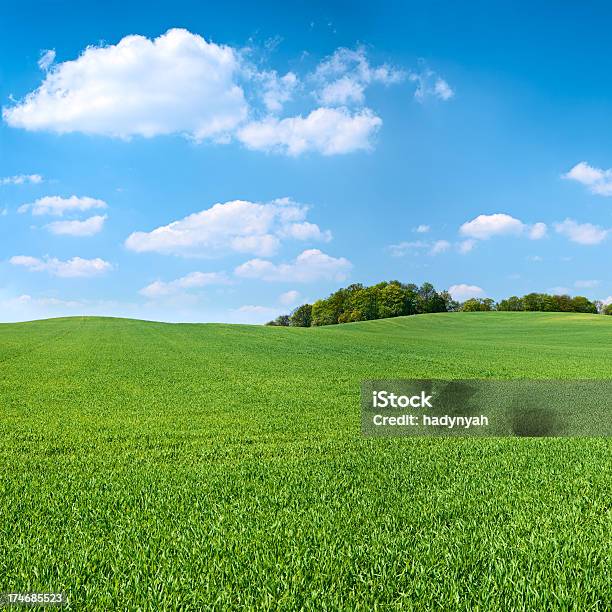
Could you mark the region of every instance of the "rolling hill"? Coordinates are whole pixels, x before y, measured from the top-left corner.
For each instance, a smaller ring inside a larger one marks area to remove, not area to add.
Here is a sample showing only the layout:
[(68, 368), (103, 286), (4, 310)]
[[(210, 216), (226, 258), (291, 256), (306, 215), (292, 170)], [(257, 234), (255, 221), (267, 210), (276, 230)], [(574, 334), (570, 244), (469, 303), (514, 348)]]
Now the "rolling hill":
[(604, 610), (611, 604), (611, 443), (608, 438), (366, 439), (360, 435), (359, 382), (367, 378), (473, 378), (612, 379), (612, 317), (576, 314), (491, 312), (424, 315), (309, 329), (207, 324), (168, 324), (105, 318), (75, 318), (0, 325), (0, 591), (65, 591), (74, 610), (275, 608), (280, 609), (550, 609)]

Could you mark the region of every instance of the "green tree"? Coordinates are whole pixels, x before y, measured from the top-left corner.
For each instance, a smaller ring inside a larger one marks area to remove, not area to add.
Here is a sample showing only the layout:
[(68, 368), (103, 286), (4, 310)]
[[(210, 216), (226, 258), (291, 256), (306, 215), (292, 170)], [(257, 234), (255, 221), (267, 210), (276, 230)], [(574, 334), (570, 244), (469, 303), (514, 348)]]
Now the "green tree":
[(274, 320), (267, 323), (265, 324), (268, 326), (278, 326), (285, 327), (290, 325), (290, 319), (289, 315), (281, 315), (274, 319)]
[(304, 304), (294, 309), (290, 316), (290, 326), (297, 327), (310, 327), (312, 323), (312, 305), (308, 304)]
[(597, 308), (595, 304), (583, 296), (577, 296), (572, 299), (573, 312), (597, 314)]
[(602, 312), (604, 315), (608, 315), (612, 316), (612, 303), (609, 304), (604, 306), (602, 310)]
[(524, 303), (523, 299), (519, 297), (515, 296), (510, 297), (499, 302), (497, 306), (497, 310), (502, 311), (521, 311), (525, 310)]
[(488, 298), (484, 299), (480, 298), (472, 298), (465, 301), (461, 306), (461, 311), (468, 312), (485, 311), (489, 311), (493, 310), (494, 303), (492, 299)]

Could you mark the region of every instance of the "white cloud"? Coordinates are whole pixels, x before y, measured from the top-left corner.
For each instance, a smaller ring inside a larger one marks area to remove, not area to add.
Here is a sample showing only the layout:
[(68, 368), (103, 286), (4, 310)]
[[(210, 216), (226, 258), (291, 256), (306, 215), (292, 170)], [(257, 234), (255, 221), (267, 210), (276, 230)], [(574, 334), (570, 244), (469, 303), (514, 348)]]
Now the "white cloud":
[(431, 229), (429, 225), (423, 224), (421, 224), (416, 227), (414, 231), (418, 233), (428, 233), (430, 230)]
[(602, 303), (605, 305), (607, 305), (612, 304), (612, 296), (610, 296), (603, 300), (602, 299)]
[(172, 29), (153, 40), (137, 35), (126, 36), (115, 45), (87, 47), (77, 59), (53, 65), (39, 88), (14, 105), (3, 109), (3, 117), (9, 125), (30, 130), (47, 130), (59, 133), (79, 132), (125, 138), (137, 135), (150, 137), (162, 134), (183, 133), (197, 140), (220, 136), (232, 130), (247, 116), (248, 108), (242, 87), (238, 83), (240, 59), (236, 51), (230, 47), (208, 42), (200, 36), (183, 29)]
[(93, 209), (103, 209), (107, 208), (106, 202), (102, 200), (89, 197), (78, 197), (74, 195), (68, 198), (63, 198), (59, 196), (46, 196), (38, 199), (34, 202), (29, 204), (25, 204), (19, 207), (18, 212), (24, 213), (31, 209), (32, 214), (36, 216), (44, 215), (63, 216), (65, 212), (85, 211)]
[(597, 287), (600, 283), (600, 281), (598, 280), (578, 280), (573, 284), (577, 288), (593, 288)]
[(610, 231), (590, 223), (585, 223), (581, 224), (567, 217), (563, 222), (554, 225), (556, 232), (567, 237), (570, 241), (584, 245), (595, 245), (601, 243), (608, 235)]
[(40, 69), (47, 72), (55, 60), (56, 56), (56, 51), (52, 49), (50, 50), (46, 50), (42, 52), (40, 57), (37, 63)]
[(212, 285), (227, 284), (230, 282), (226, 274), (222, 272), (212, 272), (208, 273), (198, 272), (192, 272), (180, 278), (168, 282), (156, 281), (141, 289), (139, 293), (145, 297), (156, 298), (174, 295), (193, 289), (197, 289)]
[(292, 98), (299, 84), (299, 79), (293, 72), (289, 72), (280, 78), (275, 71), (267, 71), (260, 73), (255, 73), (254, 78), (260, 80), (262, 89), (261, 96), (265, 106), (268, 111), (273, 113), (281, 111), (285, 103), (289, 102)]
[(290, 238), (301, 240), (328, 240), (332, 237), (329, 232), (321, 231), (317, 225), (306, 222), (307, 207), (285, 198), (265, 204), (239, 200), (216, 204), (210, 208), (157, 228), (150, 232), (135, 232), (128, 237), (125, 244), (128, 249), (138, 252), (154, 252), (184, 256), (213, 257), (233, 252), (254, 254), (261, 256), (270, 256), (276, 252), (283, 239)]
[(588, 187), (591, 192), (598, 195), (607, 196), (612, 196), (612, 169), (605, 170), (590, 166), (587, 162), (583, 161), (574, 166), (571, 170), (562, 176), (562, 178), (576, 181)]
[(541, 239), (545, 237), (547, 233), (547, 225), (541, 222), (538, 222), (532, 226), (529, 230), (529, 238), (533, 240), (537, 240)]
[(460, 228), (460, 234), (475, 239), (485, 240), (497, 235), (510, 235), (508, 234), (520, 235), (524, 229), (524, 224), (519, 220), (506, 214), (500, 213), (489, 215), (480, 215), (471, 221), (464, 223)]
[(58, 221), (50, 223), (45, 226), (51, 233), (58, 235), (68, 235), (82, 237), (92, 236), (102, 231), (104, 223), (108, 216), (93, 216), (83, 221), (74, 220), (68, 221)]
[(414, 72), (409, 75), (409, 79), (416, 84), (416, 88), (414, 96), (419, 102), (423, 102), (428, 98), (433, 97), (443, 101), (447, 101), (453, 98), (455, 93), (449, 84), (435, 72), (430, 69), (425, 68), (420, 72)]
[(429, 241), (418, 240), (414, 241), (405, 241), (387, 247), (393, 257), (402, 257), (410, 253), (415, 254), (422, 253), (427, 250), (428, 254), (432, 256), (438, 255), (446, 252), (451, 249), (452, 245), (449, 241), (445, 240)]
[(466, 254), (472, 251), (476, 244), (476, 240), (472, 239), (467, 239), (460, 242), (457, 247), (460, 254)]
[(282, 305), (289, 306), (297, 303), (300, 297), (300, 293), (296, 290), (291, 290), (283, 293), (279, 296), (279, 301)]
[(454, 97), (454, 91), (445, 80), (441, 78), (436, 78), (434, 86), (434, 94), (440, 99), (446, 101)]
[(235, 309), (229, 311), (230, 320), (235, 323), (248, 324), (262, 324), (273, 319), (280, 314), (278, 309), (260, 305), (247, 304)]
[(489, 215), (480, 215), (470, 221), (463, 224), (459, 229), (460, 234), (472, 239), (483, 240), (487, 240), (495, 236), (512, 235), (519, 236), (526, 234), (531, 240), (537, 240), (545, 237), (547, 230), (547, 226), (543, 223), (537, 223), (532, 226), (527, 225), (518, 219), (504, 213), (498, 213)]
[(397, 244), (391, 245), (388, 248), (392, 256), (397, 257), (401, 257), (406, 255), (406, 254), (428, 248), (430, 247), (430, 243), (425, 241), (417, 240), (419, 241), (407, 241), (401, 242)]
[(303, 283), (321, 280), (331, 280), (340, 281), (345, 279), (353, 265), (343, 257), (335, 258), (324, 253), (317, 249), (312, 249), (302, 252), (292, 263), (275, 264), (269, 261), (260, 259), (252, 259), (234, 269), (237, 276), (245, 278), (258, 279), (271, 282), (277, 281), (282, 282), (298, 282)]
[(293, 223), (286, 226), (281, 230), (280, 235), (284, 237), (287, 237), (305, 241), (310, 240), (329, 242), (332, 238), (331, 231), (327, 230), (323, 231), (315, 224), (305, 221), (300, 223)]
[(82, 277), (90, 277), (102, 274), (112, 269), (112, 265), (108, 262), (100, 258), (90, 259), (84, 259), (80, 257), (74, 257), (68, 260), (64, 261), (54, 258), (46, 257), (42, 259), (29, 256), (14, 256), (8, 261), (13, 265), (23, 266), (32, 271), (41, 272), (47, 272), (54, 276), (69, 278)]
[(27, 183), (36, 184), (43, 182), (43, 177), (38, 174), (32, 174), (28, 175), (24, 174), (17, 175), (7, 177), (0, 178), (0, 185), (9, 185), (7, 184), (19, 185)]
[(483, 296), (484, 290), (478, 286), (466, 284), (458, 284), (456, 285), (452, 285), (448, 290), (451, 295), (455, 300), (460, 301), (464, 301), (471, 298)]
[[(71, 308), (77, 308), (83, 305), (83, 302), (75, 300), (65, 300), (53, 297), (46, 297), (34, 298), (26, 293), (10, 300), (15, 305), (25, 305), (48, 306), (55, 306)], [(8, 300), (7, 300), (2, 303), (7, 304)]]
[(316, 84), (317, 88), (315, 94), (319, 102), (326, 106), (345, 105), (353, 103), (360, 104), (364, 102), (366, 88), (376, 83), (387, 85), (398, 83), (406, 78), (405, 72), (384, 64), (374, 67), (370, 64), (364, 47), (359, 47), (354, 50), (346, 48), (338, 48), (333, 54), (322, 61), (311, 76), (311, 80)]
[(320, 107), (305, 117), (299, 116), (285, 118), (280, 120), (274, 117), (268, 117), (260, 121), (251, 122), (237, 131), (237, 138), (250, 149), (285, 153), (293, 157), (306, 152), (314, 151), (327, 155), (342, 154), (360, 150), (370, 150), (372, 146), (372, 139), (382, 124), (382, 120), (368, 108), (352, 113), (345, 108), (330, 108)]
[(248, 313), (261, 314), (268, 315), (277, 311), (269, 307), (258, 305), (244, 305), (235, 310), (239, 311), (237, 312)]
[(436, 255), (447, 251), (451, 248), (451, 243), (445, 240), (437, 240), (432, 246), (430, 253), (432, 255)]

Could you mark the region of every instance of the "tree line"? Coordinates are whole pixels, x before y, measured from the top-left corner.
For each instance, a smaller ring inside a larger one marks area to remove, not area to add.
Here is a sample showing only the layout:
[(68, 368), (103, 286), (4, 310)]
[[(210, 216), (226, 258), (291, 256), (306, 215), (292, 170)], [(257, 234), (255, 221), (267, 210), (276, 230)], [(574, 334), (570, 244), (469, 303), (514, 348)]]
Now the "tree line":
[(531, 293), (521, 297), (515, 296), (496, 302), (489, 298), (471, 298), (461, 303), (453, 299), (448, 291), (437, 291), (431, 283), (424, 283), (420, 286), (395, 280), (370, 286), (359, 284), (352, 284), (336, 291), (326, 298), (318, 300), (312, 304), (301, 304), (289, 314), (279, 316), (265, 325), (278, 326), (309, 327), (438, 312), (506, 311), (574, 312), (612, 315), (612, 304), (606, 305), (596, 301), (591, 301), (582, 296), (556, 295)]

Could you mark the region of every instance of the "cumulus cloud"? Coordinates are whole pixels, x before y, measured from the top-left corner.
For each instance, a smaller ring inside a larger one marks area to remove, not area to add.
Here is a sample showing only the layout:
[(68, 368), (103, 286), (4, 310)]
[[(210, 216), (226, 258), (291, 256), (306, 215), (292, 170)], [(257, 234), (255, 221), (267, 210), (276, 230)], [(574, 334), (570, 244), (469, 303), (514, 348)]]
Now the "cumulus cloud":
[(282, 305), (289, 306), (296, 304), (300, 297), (300, 293), (296, 290), (290, 290), (283, 293), (279, 296), (279, 301)]
[(418, 233), (428, 233), (430, 230), (431, 229), (429, 225), (423, 224), (421, 224), (416, 227), (414, 231)]
[(409, 79), (416, 84), (416, 88), (414, 96), (417, 101), (422, 102), (431, 97), (444, 101), (448, 101), (454, 97), (455, 93), (447, 81), (440, 77), (437, 73), (430, 69), (426, 68), (419, 72), (414, 72), (409, 75)]
[(354, 113), (345, 108), (331, 108), (321, 107), (309, 113), (306, 117), (298, 116), (281, 119), (274, 117), (268, 117), (260, 121), (251, 122), (238, 130), (237, 138), (249, 149), (284, 153), (293, 156), (312, 151), (327, 155), (344, 154), (359, 150), (369, 150), (373, 147), (372, 139), (382, 124), (382, 119), (366, 108)]
[(239, 200), (216, 204), (210, 208), (157, 228), (150, 232), (135, 232), (128, 237), (125, 244), (128, 249), (138, 252), (154, 252), (177, 255), (203, 257), (214, 257), (233, 252), (246, 253), (262, 256), (269, 256), (274, 254), (280, 246), (282, 240), (288, 238), (307, 241), (318, 240), (328, 241), (331, 237), (330, 232), (320, 230), (318, 226), (305, 221), (308, 208), (287, 198), (283, 198), (267, 203), (257, 203)]
[[(48, 131), (61, 134), (76, 132), (125, 139), (177, 134), (198, 142), (209, 140), (219, 144), (237, 141), (249, 149), (296, 156), (310, 151), (330, 155), (369, 150), (374, 136), (382, 124), (381, 117), (365, 106), (365, 91), (374, 84), (391, 85), (408, 79), (408, 72), (386, 64), (372, 65), (364, 48), (340, 48), (320, 63), (313, 72), (301, 78), (294, 72), (283, 74), (248, 61), (250, 50), (214, 43), (185, 29), (176, 28), (152, 39), (139, 35), (127, 35), (115, 44), (87, 46), (77, 58), (57, 63), (54, 50), (44, 51), (39, 61), (44, 77), (39, 87), (1, 110), (7, 125), (32, 131)], [(445, 101), (455, 95), (448, 83), (431, 71), (409, 75), (417, 84), (417, 99), (432, 95)], [(300, 92), (319, 106), (302, 115), (278, 117), (284, 106)]]
[(377, 66), (372, 66), (369, 61), (364, 46), (356, 49), (339, 48), (330, 56), (326, 58), (319, 64), (310, 78), (316, 85), (315, 95), (319, 102), (326, 106), (343, 106), (354, 103), (361, 105), (364, 101), (366, 88), (376, 83), (387, 85), (398, 83), (406, 78), (405, 72), (385, 64)]
[(448, 290), (451, 295), (453, 299), (461, 302), (471, 298), (483, 296), (484, 290), (478, 286), (466, 284), (457, 284), (451, 286)]
[(170, 282), (156, 281), (141, 289), (139, 293), (144, 296), (150, 298), (156, 298), (179, 294), (185, 291), (201, 288), (212, 285), (227, 284), (230, 282), (226, 274), (222, 272), (211, 272), (207, 273), (199, 272), (193, 272)]
[(487, 215), (480, 215), (470, 221), (463, 224), (459, 229), (460, 234), (470, 239), (481, 240), (487, 240), (496, 236), (512, 235), (516, 236), (527, 235), (530, 239), (535, 240), (541, 239), (546, 236), (547, 226), (543, 223), (537, 223), (530, 226), (515, 218), (507, 214), (501, 213)]
[(6, 185), (10, 184), (15, 185), (20, 185), (28, 183), (34, 184), (38, 184), (43, 182), (43, 177), (39, 174), (20, 174), (7, 177), (0, 178), (0, 185)]
[(220, 136), (232, 130), (247, 116), (248, 108), (243, 89), (238, 82), (240, 62), (237, 52), (230, 47), (208, 42), (200, 36), (183, 29), (172, 29), (153, 40), (137, 35), (126, 36), (115, 45), (87, 47), (77, 59), (56, 64), (47, 74), (40, 87), (12, 106), (3, 109), (3, 118), (9, 125), (34, 131), (46, 130), (58, 133), (80, 132), (125, 138), (137, 135), (147, 137), (182, 132), (197, 140)]
[(67, 235), (81, 237), (87, 237), (95, 235), (102, 231), (104, 223), (107, 218), (107, 215), (101, 216), (94, 216), (82, 221), (77, 220), (63, 221), (58, 221), (50, 223), (45, 226), (47, 230), (56, 235)]
[(12, 256), (9, 261), (12, 265), (23, 266), (27, 268), (31, 271), (40, 272), (46, 272), (54, 276), (67, 278), (86, 277), (93, 277), (104, 273), (112, 269), (112, 265), (108, 262), (100, 258), (90, 259), (86, 259), (79, 257), (74, 257), (65, 261), (54, 258), (46, 257), (42, 259), (29, 256)]
[(605, 196), (612, 196), (612, 169), (606, 170), (590, 166), (587, 162), (583, 161), (574, 166), (570, 171), (562, 175), (562, 178), (576, 181), (587, 187), (594, 194)]
[(555, 231), (560, 234), (566, 237), (573, 242), (584, 245), (595, 245), (601, 243), (608, 235), (610, 231), (599, 226), (588, 223), (579, 223), (572, 219), (568, 218), (562, 222), (555, 224)]
[(47, 215), (58, 216), (62, 216), (67, 212), (85, 211), (93, 209), (103, 209), (107, 208), (106, 202), (102, 200), (89, 197), (78, 197), (74, 195), (68, 198), (63, 198), (59, 196), (47, 196), (37, 199), (34, 203), (25, 204), (19, 207), (18, 212), (23, 213), (30, 211), (35, 216)]
[(292, 263), (275, 264), (267, 260), (259, 259), (254, 259), (246, 262), (235, 269), (235, 275), (244, 278), (257, 279), (272, 282), (276, 281), (283, 282), (297, 282), (304, 283), (325, 280), (341, 281), (346, 279), (353, 264), (343, 257), (337, 258), (328, 255), (317, 249), (304, 250)]

